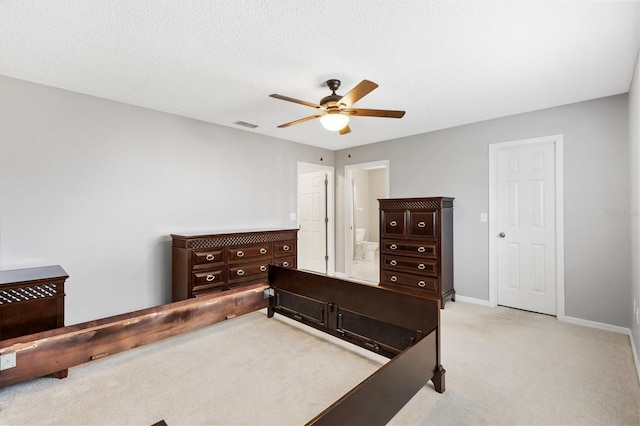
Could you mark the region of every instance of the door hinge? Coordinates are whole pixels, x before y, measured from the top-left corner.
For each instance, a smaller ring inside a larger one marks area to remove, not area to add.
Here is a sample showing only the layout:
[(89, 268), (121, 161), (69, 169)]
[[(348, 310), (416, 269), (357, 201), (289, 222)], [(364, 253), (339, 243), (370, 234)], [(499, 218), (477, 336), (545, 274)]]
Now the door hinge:
[(326, 254), (325, 256), (325, 261), (328, 261), (329, 259), (329, 258)]

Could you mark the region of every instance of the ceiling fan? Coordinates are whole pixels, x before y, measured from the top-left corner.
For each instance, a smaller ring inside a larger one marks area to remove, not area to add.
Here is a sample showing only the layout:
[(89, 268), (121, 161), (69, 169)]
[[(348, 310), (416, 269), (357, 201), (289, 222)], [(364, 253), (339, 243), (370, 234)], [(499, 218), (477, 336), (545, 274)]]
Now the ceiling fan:
[(375, 83), (368, 80), (364, 80), (354, 87), (350, 92), (343, 96), (336, 94), (341, 82), (336, 79), (330, 79), (326, 83), (332, 94), (321, 99), (319, 104), (304, 101), (277, 94), (268, 95), (271, 97), (311, 107), (324, 112), (277, 126), (279, 128), (284, 128), (318, 118), (326, 129), (332, 131), (338, 131), (342, 136), (351, 132), (348, 124), (350, 116), (386, 117), (387, 118), (402, 118), (406, 111), (368, 109), (352, 108), (350, 107), (379, 86)]

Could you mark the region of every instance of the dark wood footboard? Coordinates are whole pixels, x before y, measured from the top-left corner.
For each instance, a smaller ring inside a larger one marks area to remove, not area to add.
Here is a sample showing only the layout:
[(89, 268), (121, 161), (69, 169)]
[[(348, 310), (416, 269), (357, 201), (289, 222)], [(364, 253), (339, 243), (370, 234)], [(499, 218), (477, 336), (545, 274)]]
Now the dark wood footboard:
[(440, 309), (438, 301), (414, 296), (389, 289), (352, 282), (306, 272), (270, 266), (269, 275), (271, 299), (269, 308), (269, 316), (278, 313), (337, 337), (392, 359), (392, 360), (312, 420), (309, 424), (386, 424), (413, 396), (424, 385), (431, 379), (436, 391), (441, 393), (445, 391), (444, 372), (440, 360)]

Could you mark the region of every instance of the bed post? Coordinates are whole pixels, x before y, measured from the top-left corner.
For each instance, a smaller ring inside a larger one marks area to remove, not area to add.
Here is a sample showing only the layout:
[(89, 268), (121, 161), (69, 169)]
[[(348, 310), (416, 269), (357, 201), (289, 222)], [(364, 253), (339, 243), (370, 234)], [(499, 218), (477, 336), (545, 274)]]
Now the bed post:
[[(442, 358), (441, 357), (441, 312), (440, 314), (441, 309), (438, 309), (437, 316), (437, 320), (438, 326), (436, 330), (437, 338), (436, 336), (437, 356), (437, 366), (435, 370), (434, 369), (434, 374), (431, 380), (434, 386), (435, 390), (439, 393), (443, 393), (445, 390), (445, 375), (446, 371), (443, 367), (441, 363)], [(438, 300), (440, 307), (443, 307), (444, 301), (442, 300)]]
[(435, 370), (434, 373), (433, 378), (431, 379), (434, 385), (435, 390), (439, 393), (443, 393), (445, 390), (445, 374), (446, 370), (444, 369), (442, 365), (438, 365)]
[(276, 303), (275, 292), (272, 288), (269, 288), (264, 291), (265, 298), (269, 297), (268, 298), (267, 315), (268, 318), (272, 318), (274, 316)]

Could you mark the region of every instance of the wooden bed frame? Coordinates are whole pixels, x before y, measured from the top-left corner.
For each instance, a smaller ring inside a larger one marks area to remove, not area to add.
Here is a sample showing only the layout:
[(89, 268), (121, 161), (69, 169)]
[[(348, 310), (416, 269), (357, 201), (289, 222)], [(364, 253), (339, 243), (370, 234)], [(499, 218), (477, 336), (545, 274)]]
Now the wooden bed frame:
[(201, 328), (266, 307), (270, 318), (276, 313), (288, 317), (319, 330), (392, 359), (378, 370), (310, 421), (312, 425), (337, 424), (386, 424), (430, 379), (438, 393), (445, 391), (444, 372), (440, 360), (440, 303), (436, 300), (422, 298), (396, 291), (271, 265), (269, 271), (269, 284), (258, 284), (217, 294), (191, 299), (84, 323), (0, 341), (0, 388), (35, 378), (53, 374), (59, 371), (113, 354)]

